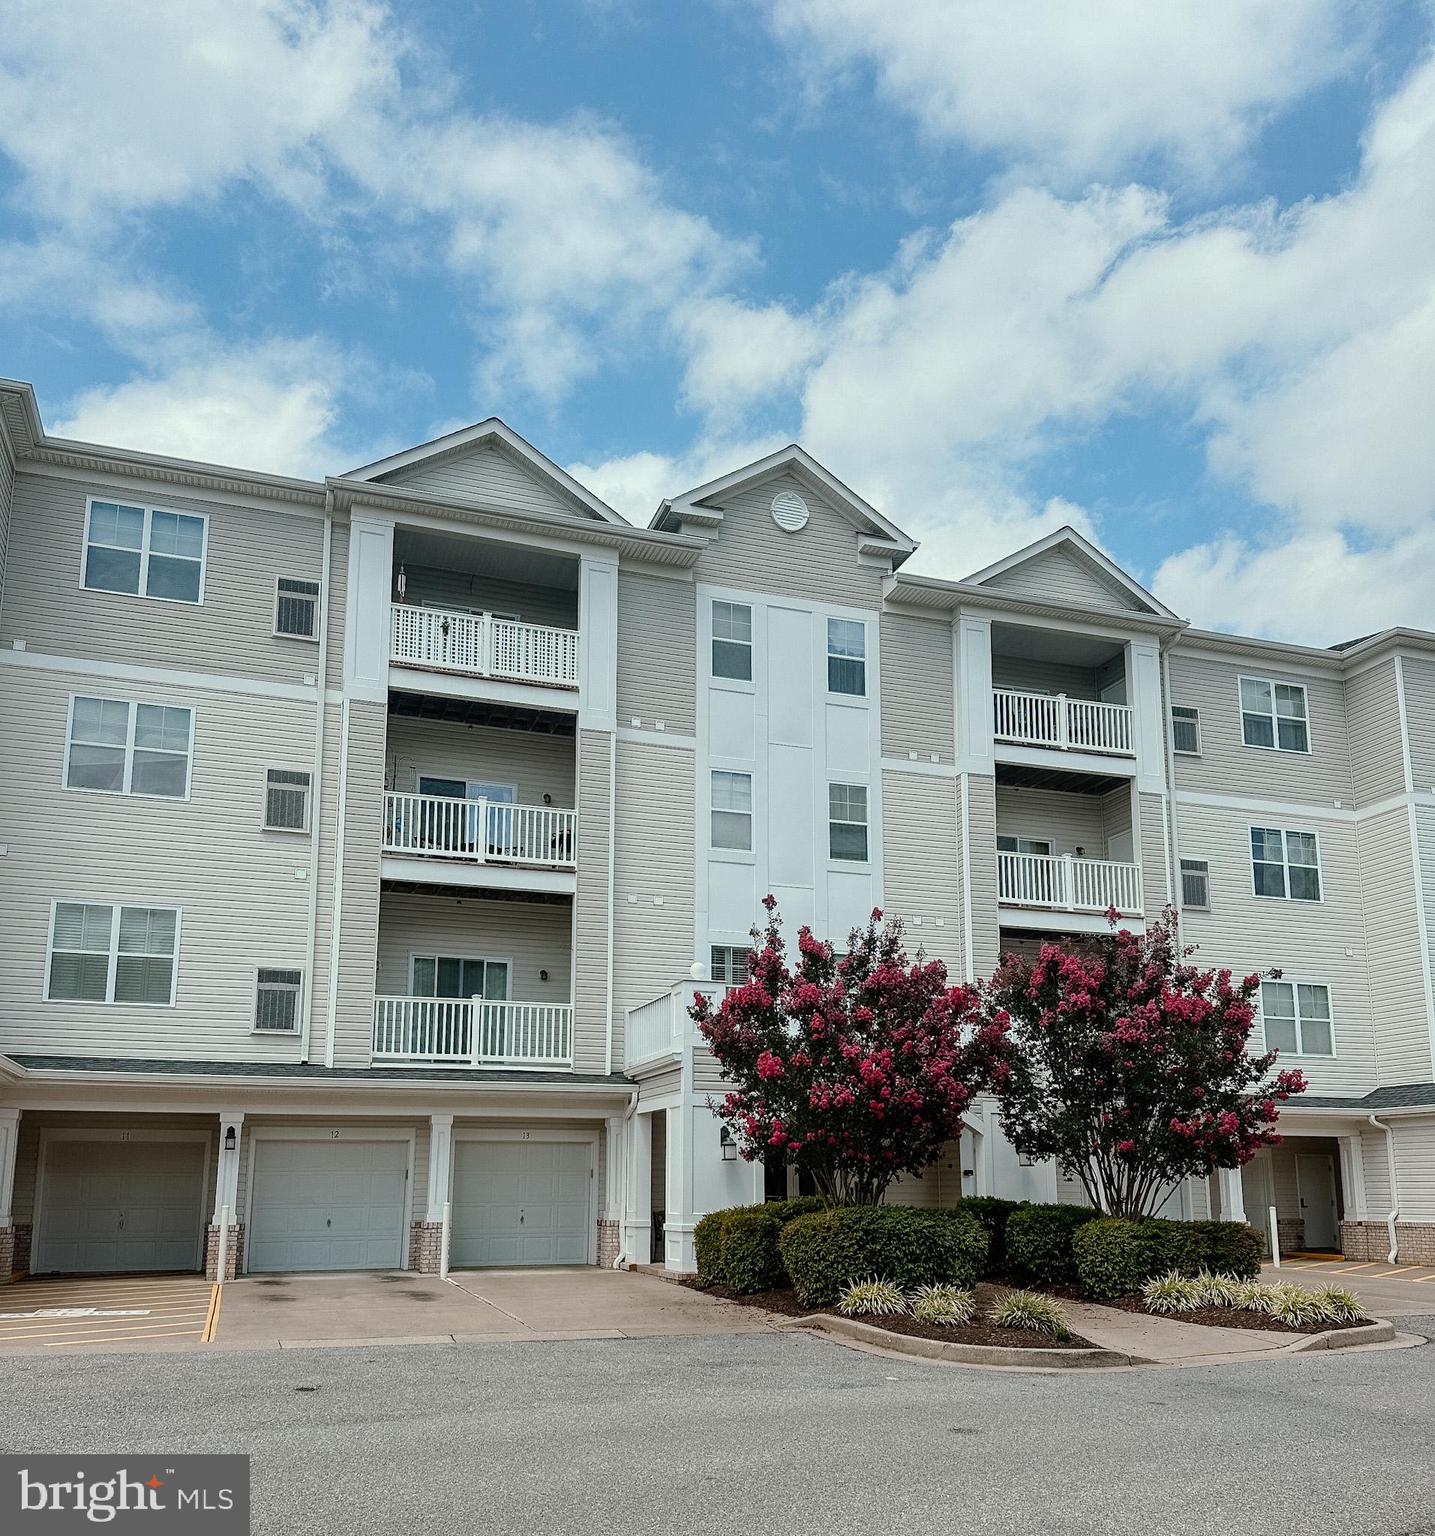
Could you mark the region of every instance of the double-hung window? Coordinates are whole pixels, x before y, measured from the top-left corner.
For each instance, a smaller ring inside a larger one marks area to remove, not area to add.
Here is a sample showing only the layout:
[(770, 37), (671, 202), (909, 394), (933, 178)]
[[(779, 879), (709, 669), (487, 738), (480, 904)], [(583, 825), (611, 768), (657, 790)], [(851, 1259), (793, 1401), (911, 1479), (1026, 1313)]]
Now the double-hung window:
[(1268, 980), (1261, 983), (1261, 1013), (1265, 1047), (1289, 1054), (1328, 1057), (1334, 1055), (1333, 1031), (1329, 988), (1325, 985), (1276, 980)]
[(285, 577), (276, 578), (275, 635), (304, 639), (317, 639), (319, 585), (317, 581)]
[(72, 696), (65, 770), (65, 787), (106, 793), (183, 799), (188, 797), (193, 740), (193, 712), (189, 707), (140, 703), (92, 696)]
[(1317, 834), (1313, 831), (1252, 827), (1250, 831), (1254, 894), (1259, 896), (1298, 901), (1321, 901), (1321, 880)]
[(303, 971), (296, 969), (259, 968), (257, 972), (256, 1003), (254, 1030), (259, 1033), (293, 1033), (297, 1031), (300, 998), (302, 993)]
[(866, 862), (868, 858), (868, 793), (866, 785), (840, 784), (829, 784), (829, 853), (833, 860)]
[(861, 697), (866, 696), (866, 669), (865, 624), (860, 621), (835, 618), (827, 618), (827, 652), (828, 690), (832, 693)]
[(180, 909), (59, 901), (54, 905), (46, 991), (47, 1000), (171, 1006), (174, 1001)]
[(753, 816), (752, 775), (714, 769), (711, 779), (711, 842), (715, 849), (751, 851), (753, 846), (752, 825)]
[(752, 609), (749, 605), (714, 599), (712, 606), (712, 675), (716, 678), (751, 681), (753, 676)]
[(207, 525), (205, 517), (155, 508), (92, 499), (88, 504), (83, 575), (84, 588), (196, 604), (202, 601)]
[(1183, 858), (1180, 862), (1182, 905), (1185, 909), (1210, 910), (1209, 861)]
[(1304, 753), (1310, 751), (1307, 694), (1304, 686), (1277, 682), (1243, 675), (1239, 680), (1243, 742), (1245, 746)]
[(1170, 707), (1172, 750), (1176, 753), (1186, 755), (1199, 755), (1201, 750), (1199, 711), (1193, 707), (1174, 705)]
[(752, 952), (746, 947), (714, 945), (710, 947), (710, 978), (713, 983), (733, 985), (740, 985), (748, 980), (749, 958)]
[(308, 827), (311, 775), (304, 771), (272, 769), (267, 771), (264, 829), (297, 832), (306, 832)]

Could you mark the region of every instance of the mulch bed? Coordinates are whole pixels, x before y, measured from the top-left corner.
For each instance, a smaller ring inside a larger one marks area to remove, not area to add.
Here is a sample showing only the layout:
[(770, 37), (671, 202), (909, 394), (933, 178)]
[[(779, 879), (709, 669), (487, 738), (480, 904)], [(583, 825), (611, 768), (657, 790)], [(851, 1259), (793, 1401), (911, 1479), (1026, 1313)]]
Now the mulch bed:
[(1154, 1314), (1149, 1312), (1141, 1298), (1129, 1297), (1113, 1301), (1103, 1301), (1097, 1304), (1115, 1309), (1174, 1322), (1302, 1335), (1367, 1326), (1369, 1321), (1349, 1322), (1321, 1322), (1304, 1325), (1291, 1325), (1277, 1320), (1264, 1313), (1242, 1308), (1215, 1307), (1170, 1314)]
[[(905, 1336), (945, 1342), (1035, 1350), (1094, 1348), (1090, 1341), (1074, 1333), (1065, 1340), (1027, 1329), (1000, 1328), (980, 1319), (959, 1327), (932, 1325), (908, 1316), (879, 1317), (865, 1316), (854, 1320)], [(790, 1289), (753, 1293), (739, 1293), (722, 1286), (703, 1287), (693, 1278), (684, 1278), (683, 1283), (717, 1298), (791, 1317), (800, 1317), (818, 1314), (841, 1316), (835, 1307), (810, 1307), (802, 1305)], [(1000, 1292), (982, 1284), (976, 1291), (979, 1306), (984, 1309), (1000, 1298)]]

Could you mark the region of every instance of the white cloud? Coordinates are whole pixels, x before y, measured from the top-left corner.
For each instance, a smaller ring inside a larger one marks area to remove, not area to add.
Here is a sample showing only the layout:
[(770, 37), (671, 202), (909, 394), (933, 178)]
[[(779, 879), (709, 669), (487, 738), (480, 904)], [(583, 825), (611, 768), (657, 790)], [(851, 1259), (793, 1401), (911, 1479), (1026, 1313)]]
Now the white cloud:
[(814, 317), (795, 314), (780, 304), (751, 306), (724, 295), (700, 298), (678, 309), (674, 321), (688, 356), (682, 389), (685, 402), (717, 420), (739, 419), (752, 405), (797, 382), (814, 359), (822, 343), (820, 322)]
[(1043, 0), (766, 0), (773, 26), (817, 84), (835, 68), (868, 65), (888, 102), (917, 120), (926, 132), (1020, 162), (1026, 174), (1071, 186), (1127, 173), (1156, 159), (1197, 178), (1210, 176), (1241, 152), (1268, 113), (1338, 72), (1350, 55), (1348, 7), (1339, 0), (1106, 0), (1094, 6)]
[(786, 445), (788, 439), (779, 435), (740, 440), (728, 438), (701, 439), (684, 453), (669, 455), (644, 450), (591, 464), (580, 462), (567, 466), (572, 475), (631, 522), (644, 527), (663, 500), (681, 494), (761, 458)]

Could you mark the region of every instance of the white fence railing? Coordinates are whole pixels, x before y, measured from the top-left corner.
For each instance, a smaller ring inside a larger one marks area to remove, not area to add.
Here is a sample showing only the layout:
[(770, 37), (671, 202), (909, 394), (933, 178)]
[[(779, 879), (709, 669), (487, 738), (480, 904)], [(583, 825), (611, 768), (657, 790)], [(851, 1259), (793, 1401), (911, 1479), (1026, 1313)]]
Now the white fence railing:
[(997, 739), (1017, 743), (1118, 755), (1133, 755), (1132, 711), (1129, 706), (1068, 698), (1065, 694), (1045, 694), (997, 688), (994, 692), (994, 734)]
[(533, 1068), (572, 1066), (572, 1005), (509, 1001), (391, 996), (375, 997), (372, 1062), (391, 1065), (503, 1066)]
[(395, 662), (427, 668), (563, 687), (578, 687), (578, 631), (527, 623), (483, 613), (470, 613), (420, 605), (392, 604), (390, 657)]
[(679, 1052), (690, 1035), (695, 1038), (695, 1027), (687, 1014), (697, 992), (709, 996), (716, 1007), (729, 989), (726, 984), (689, 981), (679, 984), (654, 998), (627, 1011), (625, 1018), (625, 1065), (629, 1068)]
[(999, 850), (997, 854), (998, 900), (1005, 904), (1085, 912), (1104, 912), (1112, 908), (1125, 915), (1141, 915), (1142, 909), (1141, 873), (1138, 864), (1063, 856), (1016, 853)]
[(546, 865), (569, 870), (576, 867), (576, 811), (549, 807), (518, 805), (484, 799), (385, 792), (382, 851), (396, 853), (461, 859), (469, 862)]

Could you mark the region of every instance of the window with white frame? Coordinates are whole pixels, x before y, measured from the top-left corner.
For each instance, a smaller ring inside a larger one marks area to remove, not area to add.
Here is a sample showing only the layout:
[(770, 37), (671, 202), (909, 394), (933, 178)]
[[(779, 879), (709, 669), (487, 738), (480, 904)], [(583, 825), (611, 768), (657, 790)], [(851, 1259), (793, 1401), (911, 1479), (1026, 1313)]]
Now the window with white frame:
[(829, 692), (860, 697), (866, 695), (865, 624), (860, 621), (835, 618), (827, 618), (827, 660)]
[(753, 846), (752, 831), (752, 775), (715, 769), (711, 778), (711, 843), (715, 849), (751, 851)]
[(710, 947), (710, 980), (715, 984), (740, 985), (747, 982), (749, 975), (749, 962), (752, 952), (748, 947), (714, 945)]
[(104, 793), (186, 799), (189, 793), (193, 738), (193, 712), (189, 707), (140, 703), (92, 696), (72, 696), (65, 768), (65, 787)]
[(272, 769), (267, 771), (264, 825), (265, 829), (298, 832), (307, 831), (308, 826), (311, 774), (303, 771)]
[(178, 908), (133, 906), (77, 902), (56, 902), (53, 909), (46, 993), (47, 1000), (171, 1006), (174, 1001), (179, 918)]
[(317, 581), (285, 577), (277, 578), (274, 630), (278, 636), (306, 639), (317, 639), (319, 585)]
[(1201, 750), (1199, 710), (1195, 707), (1174, 705), (1170, 707), (1172, 750), (1176, 753), (1188, 755), (1199, 755)]
[(1035, 856), (1050, 856), (1052, 850), (1050, 840), (1028, 838), (1004, 834), (997, 834), (996, 845), (999, 852), (1016, 853)]
[(92, 499), (88, 505), (82, 586), (91, 589), (196, 604), (202, 601), (207, 525), (205, 517), (155, 508)]
[(1182, 905), (1185, 909), (1209, 910), (1210, 902), (1209, 861), (1183, 858), (1180, 862)]
[(1307, 694), (1304, 686), (1242, 675), (1239, 680), (1243, 742), (1246, 746), (1304, 753), (1310, 751)]
[(753, 676), (752, 653), (752, 610), (750, 605), (715, 599), (712, 605), (712, 675), (716, 678), (751, 681)]
[(1258, 896), (1299, 901), (1321, 901), (1321, 880), (1317, 834), (1313, 831), (1252, 827), (1250, 831), (1254, 893)]
[(1334, 1055), (1333, 1030), (1329, 987), (1325, 985), (1266, 979), (1261, 985), (1261, 1013), (1265, 1047), (1286, 1054), (1329, 1057)]
[(297, 1031), (303, 972), (298, 969), (259, 968), (257, 972), (256, 1003), (254, 1031), (266, 1033), (292, 1033)]
[(868, 859), (868, 791), (865, 785), (829, 783), (829, 850), (831, 859), (864, 862)]

